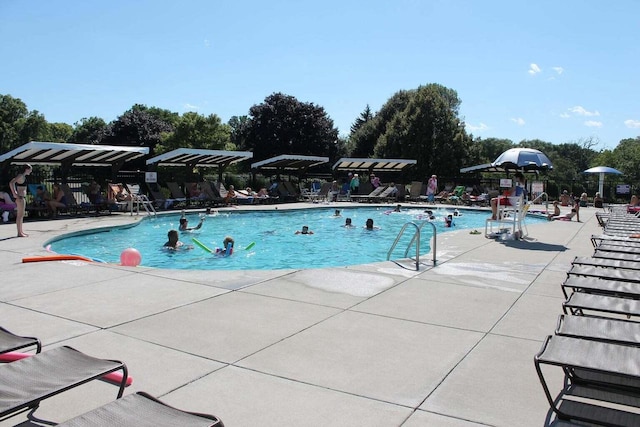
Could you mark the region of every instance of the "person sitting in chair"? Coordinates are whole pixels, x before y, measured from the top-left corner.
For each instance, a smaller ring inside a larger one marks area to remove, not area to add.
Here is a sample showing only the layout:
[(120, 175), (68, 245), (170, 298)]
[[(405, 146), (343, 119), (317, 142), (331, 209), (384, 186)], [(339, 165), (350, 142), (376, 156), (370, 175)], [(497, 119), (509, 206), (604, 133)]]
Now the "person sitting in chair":
[(504, 191), (506, 195), (492, 198), (490, 202), (492, 213), (491, 220), (497, 220), (498, 214), (498, 206), (500, 205), (507, 206), (512, 205), (508, 197), (517, 197), (521, 195), (524, 197), (524, 175), (518, 171), (514, 176), (516, 179), (515, 185), (509, 189)]

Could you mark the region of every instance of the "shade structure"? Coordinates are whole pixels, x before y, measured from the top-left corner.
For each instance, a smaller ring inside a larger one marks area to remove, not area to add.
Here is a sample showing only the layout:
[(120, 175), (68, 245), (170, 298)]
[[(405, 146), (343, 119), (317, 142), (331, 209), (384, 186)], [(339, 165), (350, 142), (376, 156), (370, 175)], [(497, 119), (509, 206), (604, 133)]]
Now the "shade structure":
[(513, 148), (505, 151), (493, 162), (490, 164), (494, 167), (501, 167), (507, 170), (511, 169), (524, 171), (539, 170), (549, 170), (553, 169), (553, 165), (547, 156), (539, 150), (528, 148)]
[(253, 163), (252, 163), (251, 168), (259, 171), (296, 172), (304, 173), (308, 168), (330, 162), (328, 157), (297, 155), (281, 155)]
[(604, 197), (603, 188), (605, 174), (617, 174), (619, 175), (624, 173), (616, 169), (610, 167), (604, 166), (596, 166), (598, 167), (593, 167), (586, 170), (582, 173), (599, 174), (599, 187), (598, 185), (600, 195)]
[(0, 164), (7, 162), (18, 164), (37, 164), (71, 166), (102, 166), (119, 167), (125, 162), (130, 161), (149, 154), (149, 147), (135, 147), (99, 145), (32, 141), (0, 156)]
[(400, 171), (409, 166), (416, 164), (417, 160), (407, 159), (382, 159), (360, 158), (341, 158), (333, 165), (332, 169), (344, 171), (360, 171), (379, 172)]
[(225, 167), (231, 164), (253, 158), (253, 152), (213, 150), (199, 149), (180, 148), (154, 157), (146, 161), (146, 165), (169, 166), (211, 167)]

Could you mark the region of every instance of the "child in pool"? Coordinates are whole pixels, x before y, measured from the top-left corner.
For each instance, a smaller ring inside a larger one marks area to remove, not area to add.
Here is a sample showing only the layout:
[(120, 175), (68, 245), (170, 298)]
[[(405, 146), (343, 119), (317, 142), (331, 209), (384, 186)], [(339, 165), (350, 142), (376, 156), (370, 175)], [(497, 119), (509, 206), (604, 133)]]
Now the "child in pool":
[(342, 227), (349, 228), (355, 227), (352, 224), (352, 219), (350, 218), (346, 218), (345, 223)]
[(223, 255), (227, 254), (227, 249), (230, 256), (233, 252), (234, 239), (230, 236), (226, 236), (223, 241), (223, 247), (216, 248), (216, 254)]

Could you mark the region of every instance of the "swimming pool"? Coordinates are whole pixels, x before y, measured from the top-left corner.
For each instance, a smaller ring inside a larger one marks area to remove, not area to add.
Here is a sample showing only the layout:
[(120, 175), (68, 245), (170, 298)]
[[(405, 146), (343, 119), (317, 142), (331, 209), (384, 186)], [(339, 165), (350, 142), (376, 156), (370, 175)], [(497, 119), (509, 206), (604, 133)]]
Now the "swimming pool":
[[(334, 217), (335, 207), (293, 210), (222, 212), (206, 216), (203, 227), (191, 233), (180, 233), (180, 240), (193, 249), (173, 251), (163, 248), (169, 230), (178, 229), (180, 214), (159, 216), (155, 218), (146, 218), (133, 227), (115, 228), (63, 238), (52, 242), (50, 250), (62, 254), (76, 254), (117, 264), (123, 249), (130, 247), (136, 248), (142, 255), (142, 265), (155, 268), (217, 270), (265, 270), (315, 268), (363, 264), (387, 260), (388, 251), (403, 225), (411, 221), (419, 223), (427, 219), (423, 208), (405, 208), (400, 212), (390, 212), (388, 208), (372, 207), (352, 207), (340, 208), (341, 217)], [(444, 216), (454, 213), (454, 207), (433, 210), (438, 233), (462, 229), (484, 229), (487, 211), (461, 211), (462, 215), (454, 218), (454, 228), (445, 228)], [(228, 257), (212, 255), (191, 241), (195, 238), (211, 249), (222, 246), (227, 234), (235, 239), (234, 253)], [(404, 258), (404, 253), (413, 234), (409, 228), (392, 255), (392, 259)], [(421, 254), (430, 252), (429, 244), (432, 236), (432, 227), (428, 225), (422, 228)], [(190, 228), (199, 222), (198, 213), (187, 213)], [(371, 231), (364, 229), (365, 220), (372, 218), (378, 229)], [(309, 235), (294, 234), (306, 224), (315, 234)], [(343, 228), (347, 217), (352, 219), (354, 228)]]

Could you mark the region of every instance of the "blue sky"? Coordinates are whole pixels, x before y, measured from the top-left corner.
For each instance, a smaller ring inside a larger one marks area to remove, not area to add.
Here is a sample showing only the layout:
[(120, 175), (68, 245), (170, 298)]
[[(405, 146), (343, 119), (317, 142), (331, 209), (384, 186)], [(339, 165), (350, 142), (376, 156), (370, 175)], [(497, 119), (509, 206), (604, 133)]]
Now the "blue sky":
[(640, 0), (471, 1), (454, 0), (334, 1), (220, 1), (212, 0), (162, 1), (158, 0), (34, 1), (0, 0), (0, 92), (22, 99), (30, 110), (38, 110), (50, 122), (75, 123), (84, 117), (99, 116), (109, 123), (137, 103), (178, 112), (195, 111), (205, 115), (216, 114), (225, 122), (233, 115), (242, 115), (276, 91), (323, 106), (343, 136), (368, 103), (375, 112), (398, 90), (417, 88), (420, 84), (438, 83), (455, 90), (462, 102), (460, 112), (473, 136), (507, 138), (516, 142), (537, 138), (557, 144), (593, 138), (599, 142), (596, 148), (614, 148), (621, 139), (640, 136)]

